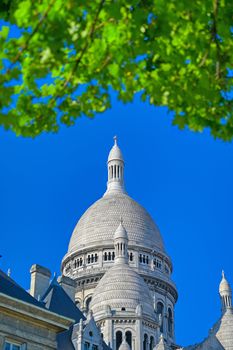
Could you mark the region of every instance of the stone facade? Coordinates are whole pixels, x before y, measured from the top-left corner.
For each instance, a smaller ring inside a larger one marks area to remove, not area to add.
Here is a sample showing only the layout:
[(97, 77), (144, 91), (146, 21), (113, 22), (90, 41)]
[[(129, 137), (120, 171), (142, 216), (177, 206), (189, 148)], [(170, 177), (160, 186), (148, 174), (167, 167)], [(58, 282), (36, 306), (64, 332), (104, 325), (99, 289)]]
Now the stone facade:
[(4, 349), (4, 345), (6, 342), (19, 344), (23, 350), (23, 345), (25, 345), (25, 350), (48, 350), (57, 349), (57, 343), (56, 339), (57, 333), (68, 329), (72, 321), (71, 319), (65, 319), (61, 316), (52, 314), (46, 310), (10, 297), (5, 295), (0, 294), (0, 349)]

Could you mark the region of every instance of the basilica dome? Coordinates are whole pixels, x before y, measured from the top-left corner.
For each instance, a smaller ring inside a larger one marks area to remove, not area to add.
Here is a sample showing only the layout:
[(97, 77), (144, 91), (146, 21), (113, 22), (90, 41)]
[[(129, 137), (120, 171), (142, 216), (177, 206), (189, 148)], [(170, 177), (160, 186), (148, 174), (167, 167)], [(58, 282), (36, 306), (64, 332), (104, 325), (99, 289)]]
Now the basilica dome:
[(87, 210), (81, 217), (76, 226), (71, 237), (68, 250), (68, 254), (76, 252), (84, 248), (86, 249), (108, 246), (113, 244), (114, 233), (121, 217), (124, 222), (125, 227), (128, 233), (129, 241), (129, 246), (136, 246), (164, 252), (164, 248), (163, 241), (158, 228), (149, 214), (144, 208), (129, 196), (127, 194), (124, 187), (124, 162), (122, 153), (118, 145), (116, 137), (114, 137), (115, 142), (109, 154), (107, 167), (108, 169), (108, 177), (107, 190), (102, 198), (98, 200), (92, 205)]
[(139, 305), (142, 307), (142, 315), (145, 317), (155, 321), (155, 314), (151, 296), (148, 287), (141, 276), (136, 272), (127, 264), (119, 264), (115, 263), (113, 267), (107, 271), (100, 281), (95, 290), (92, 299), (90, 307), (93, 312), (95, 320), (97, 320), (105, 313), (107, 308), (110, 307), (112, 312), (115, 314), (119, 312), (131, 313), (135, 314)]
[(220, 321), (219, 328), (216, 334), (216, 336), (218, 340), (225, 350), (233, 350), (233, 309), (231, 308), (225, 312)]
[(69, 254), (84, 247), (86, 248), (102, 246), (113, 243), (114, 233), (119, 223), (119, 219), (122, 217), (126, 229), (128, 233), (129, 241), (129, 245), (134, 245), (146, 247), (150, 249), (164, 250), (162, 238), (158, 229), (151, 217), (144, 208), (125, 193), (114, 193), (110, 192), (94, 203), (83, 215), (78, 222), (73, 232), (69, 246)]

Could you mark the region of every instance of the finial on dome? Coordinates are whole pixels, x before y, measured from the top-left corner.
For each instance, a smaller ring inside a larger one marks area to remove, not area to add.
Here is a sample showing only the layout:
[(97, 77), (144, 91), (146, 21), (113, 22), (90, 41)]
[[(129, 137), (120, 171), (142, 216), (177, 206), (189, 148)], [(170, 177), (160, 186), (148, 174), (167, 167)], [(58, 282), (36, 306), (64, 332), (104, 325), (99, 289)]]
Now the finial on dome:
[(225, 276), (225, 274), (223, 270), (222, 271), (222, 279), (219, 286), (219, 291), (221, 299), (222, 307), (222, 313), (225, 313), (227, 310), (232, 309), (232, 292), (231, 287)]
[(124, 264), (128, 262), (128, 235), (126, 230), (123, 224), (123, 220), (121, 216), (120, 221), (120, 223), (116, 230), (114, 234), (114, 238), (115, 256), (115, 262), (118, 263), (122, 263)]
[(123, 219), (124, 218), (120, 217), (120, 223), (115, 232), (114, 236), (114, 240), (122, 239), (128, 241), (128, 235), (126, 230), (123, 224)]
[(109, 154), (107, 166), (108, 166), (108, 175), (107, 190), (105, 194), (114, 193), (125, 193), (124, 186), (124, 161), (122, 153), (119, 147), (117, 142), (118, 140), (117, 136), (114, 136), (114, 144)]

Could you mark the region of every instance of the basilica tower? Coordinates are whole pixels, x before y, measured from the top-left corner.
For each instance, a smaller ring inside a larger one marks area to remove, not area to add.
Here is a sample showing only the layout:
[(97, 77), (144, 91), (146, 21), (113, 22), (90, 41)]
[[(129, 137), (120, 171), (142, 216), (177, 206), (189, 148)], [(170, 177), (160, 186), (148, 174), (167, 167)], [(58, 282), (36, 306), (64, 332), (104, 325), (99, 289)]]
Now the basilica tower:
[[(174, 343), (174, 306), (177, 300), (177, 290), (171, 278), (172, 270), (172, 263), (170, 258), (166, 253), (161, 235), (157, 226), (147, 211), (127, 194), (124, 180), (125, 164), (124, 159), (115, 137), (114, 144), (109, 154), (107, 165), (107, 172), (108, 176), (107, 189), (102, 197), (89, 207), (79, 220), (71, 237), (68, 250), (62, 261), (62, 271), (63, 275), (70, 277), (76, 281), (76, 302), (83, 311), (88, 313), (93, 294), (105, 273), (114, 266), (117, 252), (114, 243), (114, 237), (119, 227), (119, 220), (122, 220), (124, 228), (127, 233), (127, 265), (142, 278), (148, 287), (150, 297), (155, 313), (160, 321), (159, 331), (169, 343)], [(149, 335), (145, 333), (145, 337)]]

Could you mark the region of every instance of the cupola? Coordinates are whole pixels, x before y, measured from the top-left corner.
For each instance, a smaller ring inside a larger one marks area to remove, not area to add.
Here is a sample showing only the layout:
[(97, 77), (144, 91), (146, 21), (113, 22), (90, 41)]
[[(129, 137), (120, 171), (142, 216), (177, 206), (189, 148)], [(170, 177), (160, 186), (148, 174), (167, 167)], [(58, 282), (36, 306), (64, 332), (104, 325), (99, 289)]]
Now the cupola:
[(113, 192), (117, 193), (117, 192), (121, 193), (125, 193), (124, 186), (124, 161), (122, 153), (118, 145), (117, 141), (117, 137), (115, 135), (114, 140), (114, 144), (109, 154), (108, 159), (107, 165), (108, 167), (108, 175), (107, 190), (105, 194), (107, 194)]
[(225, 274), (223, 270), (222, 273), (222, 279), (219, 287), (219, 291), (221, 299), (222, 307), (222, 313), (225, 313), (228, 309), (232, 309), (232, 291), (229, 283), (225, 277)]

